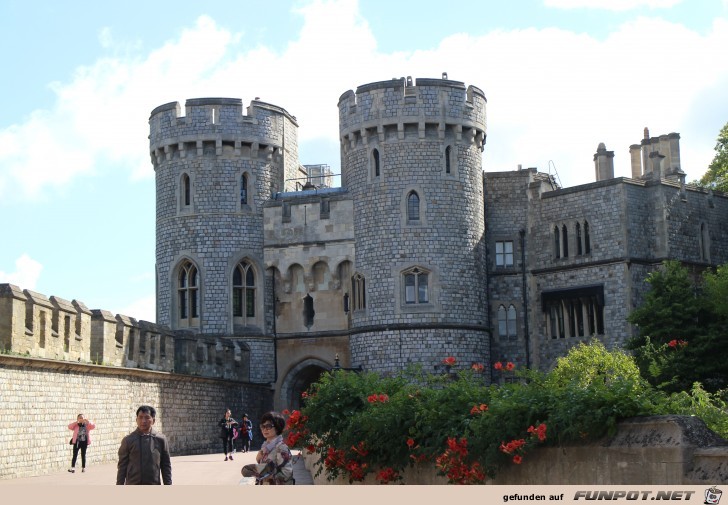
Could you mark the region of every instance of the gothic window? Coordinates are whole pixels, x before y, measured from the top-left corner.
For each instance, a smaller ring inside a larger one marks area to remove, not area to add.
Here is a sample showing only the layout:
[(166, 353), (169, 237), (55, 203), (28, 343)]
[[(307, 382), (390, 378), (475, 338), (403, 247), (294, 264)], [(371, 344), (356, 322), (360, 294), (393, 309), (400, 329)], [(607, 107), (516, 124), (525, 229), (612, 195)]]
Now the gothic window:
[(516, 310), (514, 305), (510, 305), (507, 312), (507, 332), (509, 337), (515, 337), (517, 332), (516, 331)]
[(352, 278), (353, 310), (362, 310), (366, 308), (366, 292), (365, 279), (363, 275), (356, 273)]
[(420, 199), (416, 191), (410, 191), (407, 197), (407, 218), (408, 222), (418, 222), (420, 219)]
[(445, 172), (448, 174), (452, 173), (451, 172), (451, 162), (452, 148), (451, 146), (447, 146), (445, 150)]
[(563, 249), (563, 257), (567, 258), (569, 254), (568, 251), (568, 230), (566, 225), (562, 225)]
[(577, 256), (582, 255), (583, 250), (582, 243), (582, 238), (581, 225), (578, 221), (575, 225), (575, 234), (576, 250), (576, 254)]
[(507, 337), (507, 312), (505, 307), (502, 304), (498, 309), (498, 335), (501, 337)]
[(376, 148), (372, 150), (372, 169), (374, 177), (379, 177), (381, 172), (381, 168), (380, 155), (379, 151)]
[(245, 324), (246, 318), (255, 318), (255, 309), (256, 287), (254, 271), (252, 265), (246, 261), (241, 261), (235, 268), (233, 272), (233, 316), (238, 323)]
[(191, 261), (186, 261), (179, 267), (178, 278), (178, 318), (180, 327), (190, 327), (199, 325), (199, 276), (197, 268)]
[(561, 257), (560, 240), (560, 234), (558, 226), (555, 226), (553, 232), (554, 240), (554, 244), (555, 258), (558, 258), (557, 259)]
[(507, 309), (502, 304), (498, 310), (498, 333), (500, 337), (516, 337), (517, 332), (516, 327), (516, 308), (511, 304)]
[(248, 177), (246, 173), (241, 176), (240, 187), (240, 202), (241, 206), (248, 205)]
[(513, 267), (514, 263), (513, 252), (513, 241), (497, 241), (495, 244), (496, 252), (496, 267)]
[(129, 360), (133, 360), (134, 354), (135, 340), (133, 331), (131, 331), (128, 338), (128, 342), (127, 357)]
[(415, 267), (403, 273), (404, 283), (404, 300), (405, 304), (426, 304), (430, 301), (428, 284), (429, 280), (429, 276), (427, 272), (418, 267)]
[(590, 239), (589, 224), (585, 219), (583, 228), (584, 236), (584, 254), (589, 254), (591, 249), (590, 244)]

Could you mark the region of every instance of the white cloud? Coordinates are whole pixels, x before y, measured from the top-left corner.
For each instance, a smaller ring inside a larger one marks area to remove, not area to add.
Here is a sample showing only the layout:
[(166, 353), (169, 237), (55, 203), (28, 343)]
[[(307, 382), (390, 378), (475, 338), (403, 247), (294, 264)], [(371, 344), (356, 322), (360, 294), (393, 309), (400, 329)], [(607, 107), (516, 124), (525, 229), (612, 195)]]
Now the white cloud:
[(544, 6), (565, 9), (573, 9), (582, 8), (621, 11), (631, 10), (643, 7), (654, 9), (670, 8), (682, 2), (682, 0), (544, 0)]
[[(34, 112), (26, 122), (0, 130), (0, 197), (6, 201), (41, 197), (51, 188), (61, 187), (73, 179), (112, 170), (126, 170), (132, 178), (153, 177), (147, 142), (149, 112), (159, 104), (207, 96), (239, 97), (247, 104), (254, 96), (285, 108), (299, 120), (299, 145), (319, 138), (338, 145), (338, 96), (362, 84), (401, 76), (436, 77), (446, 70), (450, 78), (481, 87), (488, 98), (489, 136), (484, 158), (486, 170), (511, 170), (519, 163), (546, 169), (552, 159), (565, 186), (593, 181), (593, 155), (600, 141), (615, 152), (616, 175), (628, 175), (628, 145), (639, 142), (645, 125), (655, 135), (677, 131), (683, 135), (683, 168), (691, 179), (699, 177), (711, 159), (714, 140), (722, 124), (711, 125), (710, 137), (692, 134), (686, 121), (703, 90), (726, 79), (728, 72), (721, 64), (728, 41), (728, 24), (720, 19), (706, 36), (662, 20), (639, 18), (621, 26), (602, 41), (583, 34), (553, 29), (498, 30), (478, 37), (454, 33), (430, 51), (383, 53), (354, 0), (316, 1), (296, 11), (305, 19), (300, 35), (281, 51), (248, 44), (243, 29), (233, 32), (221, 28), (209, 17), (200, 17), (196, 24), (148, 55), (125, 50), (77, 70), (71, 81), (52, 85), (58, 99), (53, 109)], [(106, 30), (99, 37), (112, 53), (119, 43)], [(301, 162), (339, 164), (337, 159), (308, 159)], [(725, 96), (710, 106), (728, 109)]]
[(0, 283), (8, 283), (13, 284), (23, 289), (27, 289), (34, 290), (43, 268), (43, 265), (26, 254), (22, 254), (15, 262), (16, 271), (7, 273), (0, 270)]
[(119, 310), (119, 314), (134, 318), (138, 320), (143, 320), (151, 322), (156, 322), (156, 299), (154, 294), (153, 294), (134, 301)]

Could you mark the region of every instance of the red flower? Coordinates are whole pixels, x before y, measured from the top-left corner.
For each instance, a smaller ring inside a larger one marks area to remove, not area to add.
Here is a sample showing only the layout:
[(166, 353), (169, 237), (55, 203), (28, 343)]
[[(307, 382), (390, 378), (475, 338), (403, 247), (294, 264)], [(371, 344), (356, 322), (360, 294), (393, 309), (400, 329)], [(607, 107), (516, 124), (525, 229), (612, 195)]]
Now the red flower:
[(517, 455), (513, 456), (513, 463), (518, 464), (519, 464), (522, 462), (522, 458), (520, 455)]
[(304, 390), (301, 394), (301, 397), (304, 398), (308, 398), (309, 396), (309, 394), (305, 391)]
[(449, 366), (453, 366), (456, 364), (456, 360), (455, 357), (451, 356), (450, 356), (443, 359), (442, 363)]
[(352, 445), (351, 450), (356, 453), (365, 458), (368, 454), (368, 452), (365, 448), (365, 443), (364, 441), (360, 441), (357, 445), (358, 446), (353, 446)]
[(388, 484), (388, 483), (401, 478), (398, 472), (390, 467), (386, 467), (377, 473), (377, 480), (383, 484)]
[(406, 443), (410, 450), (415, 446), (415, 442), (414, 439), (410, 438), (409, 437)]
[(495, 370), (499, 371), (503, 369), (503, 364), (500, 362), (496, 362), (494, 365)]
[(378, 396), (375, 394), (371, 395), (370, 394), (367, 398), (367, 401), (370, 403), (376, 403), (378, 400)]
[(311, 444), (307, 446), (307, 452), (310, 454), (315, 452), (315, 446), (312, 444)]
[(379, 402), (384, 403), (388, 401), (389, 399), (388, 395), (384, 394), (380, 394), (378, 398)]
[(481, 363), (473, 363), (471, 367), (475, 372), (482, 372), (484, 369), (484, 365)]
[(290, 415), (290, 411), (288, 409), (284, 409), (281, 413), (285, 416), (289, 416)]
[(485, 412), (488, 410), (488, 406), (485, 404), (479, 404), (481, 405), (476, 405), (471, 408), (470, 413), (472, 415), (473, 415)]
[(668, 346), (674, 349), (679, 347), (683, 347), (687, 346), (688, 342), (684, 340), (680, 339), (674, 339), (669, 342), (668, 341)]
[(512, 371), (515, 367), (514, 363), (510, 362), (508, 362), (505, 367), (507, 371)]

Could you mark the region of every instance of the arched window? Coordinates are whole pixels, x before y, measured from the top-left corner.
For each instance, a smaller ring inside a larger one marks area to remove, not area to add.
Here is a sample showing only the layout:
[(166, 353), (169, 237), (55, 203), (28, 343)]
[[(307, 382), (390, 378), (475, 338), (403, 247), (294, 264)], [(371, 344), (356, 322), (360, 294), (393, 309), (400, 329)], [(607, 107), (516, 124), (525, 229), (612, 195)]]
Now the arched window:
[(190, 178), (188, 174), (183, 174), (182, 179), (182, 203), (184, 207), (188, 207), (191, 203), (191, 183)]
[(235, 268), (233, 272), (233, 317), (242, 319), (243, 324), (246, 318), (255, 318), (255, 310), (256, 288), (254, 269), (251, 264), (246, 261), (241, 261)]
[(590, 251), (590, 239), (589, 228), (589, 224), (585, 219), (584, 224), (584, 253), (589, 255)]
[(407, 218), (408, 222), (416, 222), (420, 220), (420, 200), (418, 195), (416, 191), (411, 191), (407, 197)]
[(445, 170), (447, 174), (451, 174), (451, 158), (452, 150), (451, 146), (447, 146), (445, 152)]
[(178, 275), (178, 317), (180, 325), (184, 327), (195, 326), (199, 325), (199, 277), (197, 268), (191, 261), (185, 261), (180, 267)]
[(554, 239), (554, 244), (555, 258), (559, 259), (561, 255), (560, 252), (560, 234), (558, 226), (555, 226), (553, 231)]
[(575, 236), (577, 251), (576, 250), (576, 255), (582, 255), (583, 250), (582, 243), (582, 237), (581, 226), (579, 222), (576, 222), (575, 227)]
[(361, 310), (366, 308), (366, 292), (365, 279), (363, 275), (357, 272), (352, 278), (353, 309), (354, 310)]
[(568, 230), (566, 225), (565, 224), (562, 226), (563, 246), (563, 257), (568, 257), (569, 253), (568, 252)]
[(248, 179), (247, 174), (242, 174), (240, 182), (240, 200), (241, 206), (248, 205)]
[(380, 175), (381, 170), (380, 155), (378, 149), (374, 148), (372, 152), (372, 156), (373, 170), (374, 177), (379, 177)]
[(507, 312), (507, 331), (509, 337), (514, 337), (517, 335), (516, 324), (516, 310), (514, 305), (510, 305)]
[(498, 333), (500, 337), (506, 337), (508, 332), (507, 323), (507, 312), (504, 306), (502, 304), (498, 309)]
[(424, 304), (429, 303), (429, 276), (427, 272), (417, 267), (408, 270), (403, 273), (404, 287), (404, 300), (405, 304)]

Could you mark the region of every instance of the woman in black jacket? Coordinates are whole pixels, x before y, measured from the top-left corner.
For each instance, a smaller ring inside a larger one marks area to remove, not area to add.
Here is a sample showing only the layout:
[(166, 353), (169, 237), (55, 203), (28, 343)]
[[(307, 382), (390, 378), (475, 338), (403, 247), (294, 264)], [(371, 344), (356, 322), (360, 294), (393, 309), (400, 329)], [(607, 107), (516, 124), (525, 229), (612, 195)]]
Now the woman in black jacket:
[(227, 409), (223, 418), (219, 421), (218, 425), (220, 428), (220, 438), (222, 438), (223, 444), (223, 448), (225, 455), (225, 461), (233, 460), (233, 441), (234, 429), (239, 424), (231, 416), (231, 410)]

